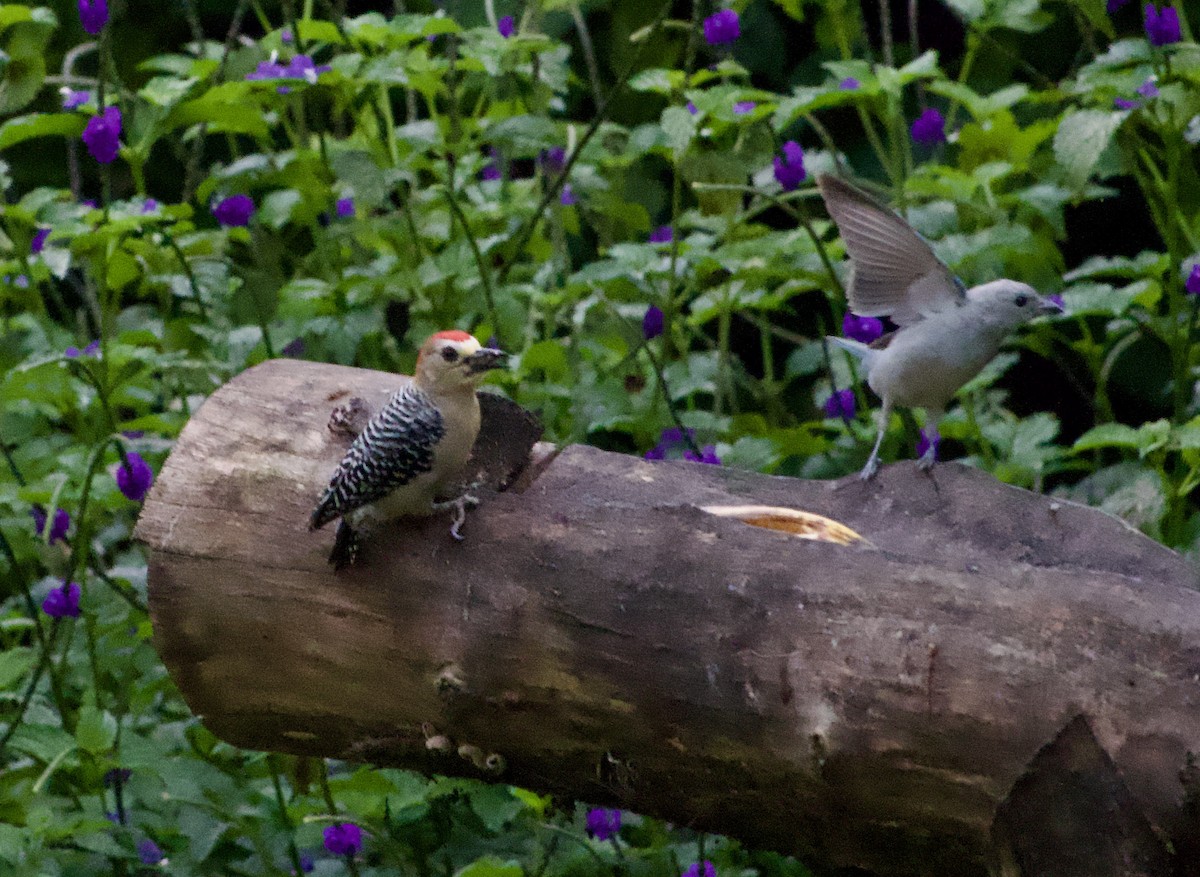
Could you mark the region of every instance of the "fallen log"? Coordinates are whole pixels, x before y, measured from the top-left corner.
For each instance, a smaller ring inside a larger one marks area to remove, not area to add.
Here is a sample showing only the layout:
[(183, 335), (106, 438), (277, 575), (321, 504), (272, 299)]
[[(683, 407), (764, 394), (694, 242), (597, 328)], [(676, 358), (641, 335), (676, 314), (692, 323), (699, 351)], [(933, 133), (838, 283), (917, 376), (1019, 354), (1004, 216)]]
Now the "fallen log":
[[(1200, 750), (1200, 597), (1191, 568), (1177, 555), (1099, 511), (1004, 486), (982, 471), (942, 464), (929, 476), (907, 463), (886, 467), (873, 483), (801, 481), (690, 463), (652, 462), (575, 445), (524, 476), (525, 489), (487, 493), (455, 544), (444, 516), (395, 523), (366, 539), (363, 562), (337, 575), (326, 564), (332, 533), (306, 531), (308, 513), (346, 446), (324, 428), (332, 405), (353, 393), (377, 402), (401, 380), (394, 375), (278, 359), (249, 370), (216, 392), (187, 424), (146, 503), (136, 534), (150, 546), (150, 605), (158, 650), (191, 708), (212, 732), (236, 746), (356, 760), (492, 779), (655, 815), (798, 855), (819, 867), (857, 867), (878, 874), (1074, 873), (1044, 867), (1100, 833), (1113, 832), (1111, 855), (1087, 858), (1089, 873), (1198, 873), (1179, 851), (1197, 850), (1197, 781), (1190, 754)], [(532, 438), (486, 413), (482, 438), (509, 455), (489, 480), (508, 481)], [(1058, 821), (1022, 818), (1053, 801)]]

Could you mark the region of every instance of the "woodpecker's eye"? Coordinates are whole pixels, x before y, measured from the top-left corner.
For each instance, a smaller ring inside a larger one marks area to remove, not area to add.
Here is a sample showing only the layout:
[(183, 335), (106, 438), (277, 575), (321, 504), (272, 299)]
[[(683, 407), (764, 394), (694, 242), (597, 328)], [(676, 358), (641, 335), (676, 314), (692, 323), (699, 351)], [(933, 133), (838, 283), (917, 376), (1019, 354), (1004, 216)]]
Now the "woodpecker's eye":
[(441, 353), (444, 360), (448, 362), (455, 362), (459, 357), (458, 351), (453, 347), (447, 346), (442, 349)]
[(1030, 299), (1026, 294), (1021, 294), (1015, 297), (1014, 302), (1017, 307), (1024, 307)]

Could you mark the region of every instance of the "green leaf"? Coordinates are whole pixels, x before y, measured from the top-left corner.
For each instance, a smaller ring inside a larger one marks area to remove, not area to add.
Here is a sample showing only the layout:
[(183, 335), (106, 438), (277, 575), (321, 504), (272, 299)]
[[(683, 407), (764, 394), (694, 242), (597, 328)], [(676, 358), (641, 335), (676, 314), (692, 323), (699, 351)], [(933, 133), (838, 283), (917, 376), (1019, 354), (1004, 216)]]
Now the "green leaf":
[(109, 712), (97, 709), (94, 705), (87, 704), (81, 708), (75, 734), (79, 747), (90, 754), (97, 755), (107, 752), (115, 743), (117, 732), (117, 721)]
[(468, 865), (457, 872), (455, 877), (523, 877), (523, 870), (520, 864), (512, 860), (505, 861), (493, 856), (485, 856)]
[(1094, 110), (1082, 110), (1068, 115), (1061, 121), (1053, 142), (1055, 157), (1065, 172), (1067, 182), (1077, 189), (1082, 188), (1125, 117), (1125, 113)]
[(32, 668), (36, 658), (36, 650), (31, 647), (19, 646), (14, 646), (0, 653), (0, 690), (8, 690)]
[(0, 125), (0, 150), (9, 148), (31, 138), (47, 136), (58, 136), (77, 138), (82, 134), (86, 121), (82, 115), (71, 113), (44, 114), (40, 113), (11, 118)]

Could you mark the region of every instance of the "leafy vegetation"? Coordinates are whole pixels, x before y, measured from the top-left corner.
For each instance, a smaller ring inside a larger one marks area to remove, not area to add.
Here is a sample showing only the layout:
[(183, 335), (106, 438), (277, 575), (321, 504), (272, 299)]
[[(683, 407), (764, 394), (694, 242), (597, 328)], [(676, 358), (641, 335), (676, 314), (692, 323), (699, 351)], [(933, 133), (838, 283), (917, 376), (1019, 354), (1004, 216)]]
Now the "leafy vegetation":
[[(0, 638), (0, 870), (21, 874), (134, 873), (408, 872), (483, 877), (577, 873), (680, 874), (805, 873), (800, 863), (624, 813), (623, 824), (514, 788), (238, 751), (216, 740), (191, 716), (150, 645), (144, 551), (130, 539), (139, 503), (192, 409), (227, 378), (269, 357), (292, 356), (407, 372), (419, 341), (437, 328), (465, 327), (513, 352), (515, 365), (499, 387), (541, 414), (551, 439), (809, 478), (844, 476), (861, 466), (874, 432), (851, 364), (820, 340), (845, 325), (841, 247), (810, 182), (815, 172), (852, 170), (900, 208), (968, 285), (1006, 275), (1063, 297), (1067, 313), (1031, 326), (969, 386), (942, 425), (942, 455), (988, 469), (1004, 481), (1102, 506), (1186, 553), (1200, 540), (1200, 400), (1196, 393), (1200, 258), (1200, 50), (1177, 9), (1097, 0), (952, 0), (932, 10), (940, 52), (897, 38), (846, 0), (709, 3), (563, 2), (347, 12), (347, 3), (228, 4), (208, 21), (190, 0), (180, 6), (191, 37), (153, 47), (130, 4), (86, 0), (49, 7), (0, 6), (0, 434), (5, 462), (0, 480)], [(884, 457), (910, 457), (919, 431), (909, 415), (893, 419)], [(1073, 48), (1066, 58), (1035, 49), (1033, 39)]]

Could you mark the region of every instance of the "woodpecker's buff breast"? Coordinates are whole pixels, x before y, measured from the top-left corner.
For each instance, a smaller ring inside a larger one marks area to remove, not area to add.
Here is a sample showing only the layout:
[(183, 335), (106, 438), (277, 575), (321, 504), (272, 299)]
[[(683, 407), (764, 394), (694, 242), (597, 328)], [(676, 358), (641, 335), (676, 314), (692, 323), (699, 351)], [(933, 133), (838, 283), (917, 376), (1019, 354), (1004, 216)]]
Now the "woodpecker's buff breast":
[(504, 364), (503, 352), (483, 346), (467, 332), (452, 330), (435, 333), (420, 347), (413, 379), (391, 396), (383, 408), (371, 417), (345, 454), (310, 518), (310, 529), (316, 529), (341, 516), (342, 521), (331, 562), (339, 567), (353, 561), (357, 543), (352, 529), (370, 521), (432, 514), (436, 498), (458, 479), (468, 459), (480, 428), (480, 411), (475, 389), (487, 372)]
[(882, 398), (879, 430), (873, 450), (861, 474), (865, 480), (877, 472), (879, 449), (894, 405), (924, 408), (930, 449), (920, 460), (921, 467), (930, 469), (936, 458), (937, 423), (954, 394), (995, 356), (1006, 337), (1020, 325), (1041, 314), (1061, 311), (1058, 305), (1038, 295), (1029, 285), (1008, 279), (997, 280), (968, 289), (934, 253), (931, 247), (902, 217), (846, 181), (826, 174), (818, 177), (817, 183), (830, 215), (838, 227), (852, 266), (846, 293), (850, 310), (859, 316), (888, 317), (900, 328), (869, 346), (843, 337), (827, 339), (863, 360), (869, 386)]

